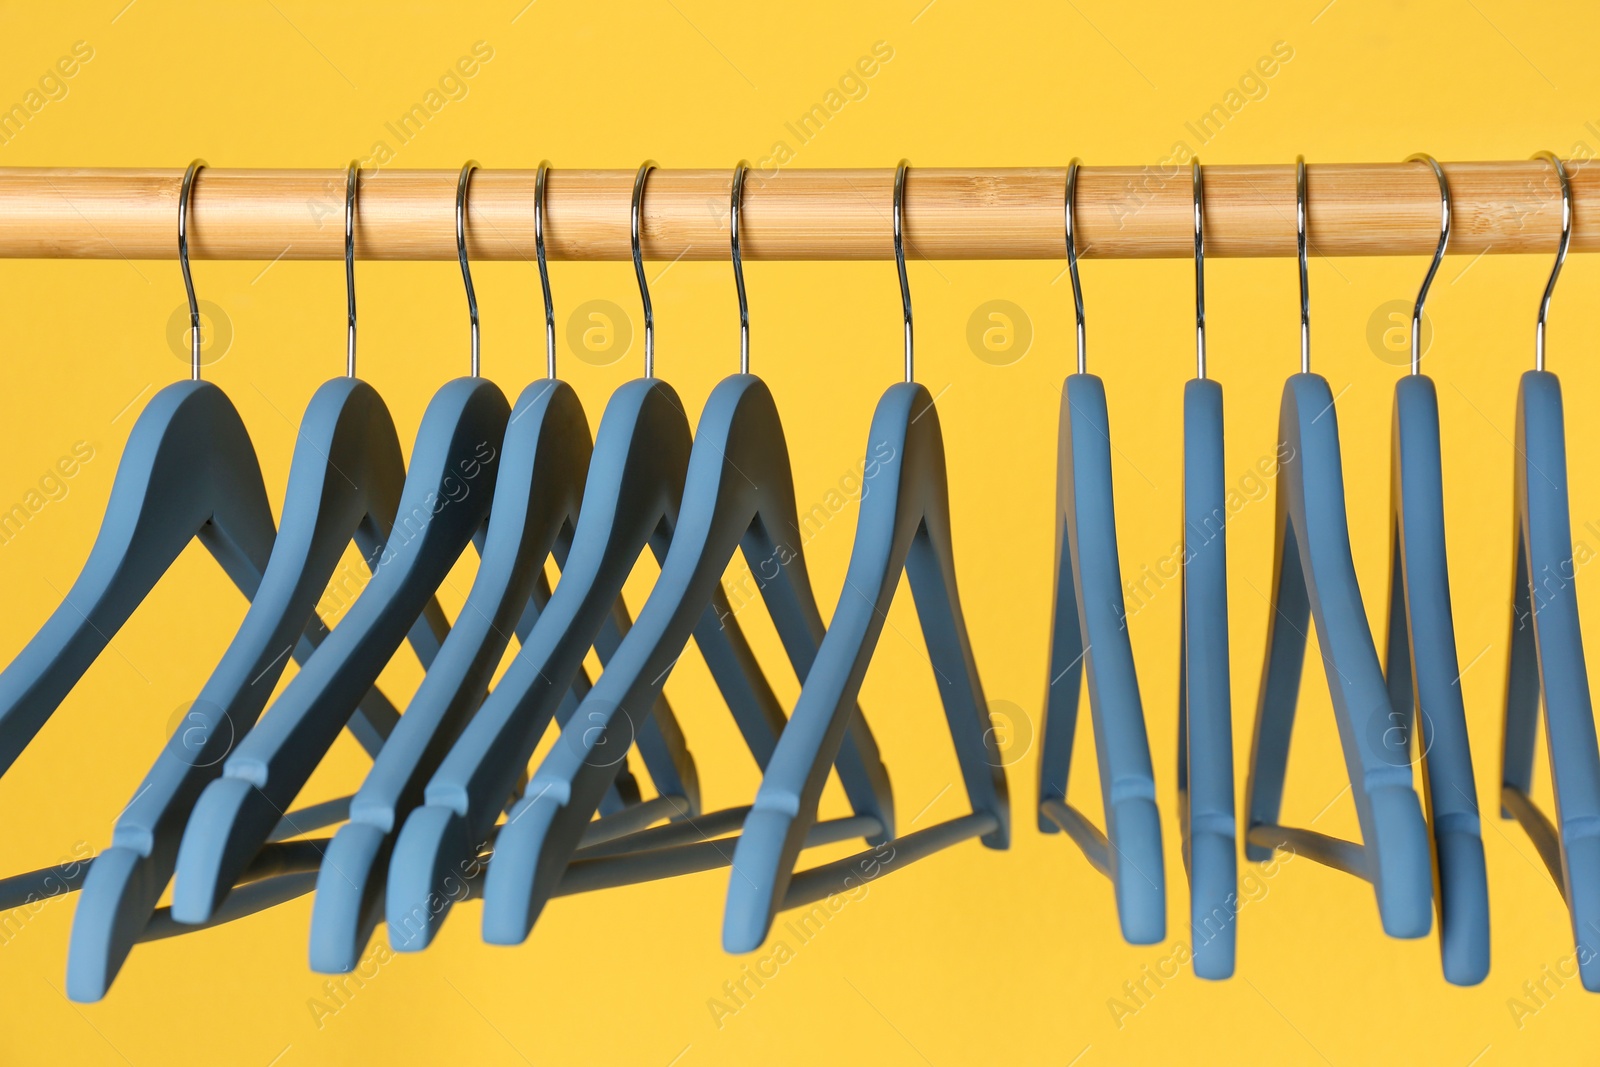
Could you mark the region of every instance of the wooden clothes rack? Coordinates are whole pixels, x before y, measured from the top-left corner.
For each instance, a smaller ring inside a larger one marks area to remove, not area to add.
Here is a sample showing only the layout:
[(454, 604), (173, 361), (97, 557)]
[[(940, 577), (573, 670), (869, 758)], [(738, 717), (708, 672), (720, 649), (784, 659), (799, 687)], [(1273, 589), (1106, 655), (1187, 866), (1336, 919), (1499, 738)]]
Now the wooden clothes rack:
[[(181, 169), (76, 169), (0, 168), (0, 258), (174, 259)], [(1063, 259), (1064, 168), (950, 169), (911, 167), (907, 175), (905, 218), (909, 254), (922, 259)], [(191, 258), (259, 260), (342, 258), (345, 170), (236, 170), (205, 168), (195, 181), (190, 222)], [(894, 170), (886, 169), (750, 171), (743, 206), (741, 243), (744, 258), (774, 260), (892, 259), (891, 202)], [(1437, 178), (1423, 163), (1308, 164), (1308, 241), (1315, 256), (1429, 255), (1439, 238), (1440, 206)], [(1193, 255), (1191, 169), (1182, 167), (1083, 167), (1079, 174), (1077, 213), (1082, 254), (1104, 258), (1175, 258)], [(1451, 253), (1553, 252), (1560, 230), (1560, 185), (1548, 160), (1443, 164), (1453, 199)], [(357, 257), (371, 260), (448, 260), (456, 257), (454, 225), (455, 170), (363, 171), (357, 220)], [(1289, 165), (1205, 166), (1206, 252), (1211, 257), (1293, 256), (1296, 251), (1295, 166)], [(648, 259), (727, 259), (731, 167), (717, 170), (656, 170), (643, 197), (642, 244)], [(548, 179), (546, 248), (550, 258), (569, 260), (630, 259), (629, 209), (634, 170), (552, 170)], [(468, 200), (469, 255), (478, 260), (533, 260), (533, 170), (479, 170), (472, 178)], [(1600, 195), (1600, 169), (1569, 161), (1573, 207), (1572, 251), (1600, 250)]]

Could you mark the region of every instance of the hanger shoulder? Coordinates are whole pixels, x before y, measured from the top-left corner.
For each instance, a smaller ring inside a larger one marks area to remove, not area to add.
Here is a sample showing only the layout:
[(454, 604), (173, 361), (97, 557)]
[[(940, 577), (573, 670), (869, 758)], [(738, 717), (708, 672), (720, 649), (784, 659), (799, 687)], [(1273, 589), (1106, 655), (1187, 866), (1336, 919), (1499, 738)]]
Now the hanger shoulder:
[[(223, 759), (255, 721), (293, 652), (302, 660), (327, 633), (316, 613), (316, 605), (352, 535), (367, 555), (381, 551), (395, 515), (405, 471), (398, 438), (386, 406), (369, 384), (343, 377), (323, 384), (314, 396), (299, 429), (280, 530), (255, 597), (238, 632), (176, 732), (117, 821), (111, 847), (91, 870), (75, 919), (68, 971), (69, 994), (81, 999), (98, 1000), (154, 912), (156, 901), (171, 875), (183, 825), (202, 787), (220, 772)], [(364, 709), (381, 708), (386, 718), (368, 728), (386, 733), (398, 714), (375, 689), (362, 698)], [(131, 853), (126, 859), (105, 860), (120, 849)]]
[(1397, 730), (1383, 736), (1404, 746), (1390, 758), (1411, 763), (1410, 735), (1415, 730), (1420, 764), (1428, 786), (1422, 793), (1436, 868), (1435, 910), (1439, 921), (1441, 958), (1446, 979), (1457, 985), (1475, 985), (1487, 976), (1490, 954), (1487, 876), (1451, 605), (1445, 523), (1438, 404), (1432, 379), (1412, 374), (1396, 384), (1392, 422), (1392, 523), (1395, 533), (1390, 592), (1390, 629), (1385, 667)]
[(396, 823), (420, 802), (425, 782), (487, 693), (490, 679), (519, 621), (538, 617), (529, 602), (548, 598), (539, 594), (545, 560), (556, 550), (564, 529), (578, 515), (592, 446), (587, 421), (574, 391), (563, 382), (540, 381), (529, 386), (517, 400), (508, 425), (480, 567), (466, 601), (440, 653), (351, 803), (350, 820), (330, 842), (313, 906), (311, 950), (313, 968), (340, 974), (354, 966), (372, 931)]
[[(1519, 388), (1516, 436), (1515, 494), (1517, 509), (1517, 582), (1502, 761), (1502, 815), (1515, 815), (1532, 838), (1564, 893), (1578, 945), (1584, 945), (1600, 925), (1600, 751), (1580, 627), (1571, 534), (1563, 402), (1556, 375), (1532, 370), (1523, 374)], [(1557, 815), (1554, 826), (1529, 800), (1540, 695), (1546, 714), (1546, 736)], [(1589, 991), (1600, 991), (1600, 958), (1579, 952), (1581, 984)]]
[[(722, 940), (729, 951), (747, 951), (763, 941), (776, 911), (788, 901), (795, 861), (816, 818), (816, 807), (830, 766), (843, 740), (849, 716), (903, 569), (908, 571), (973, 814), (942, 826), (955, 831), (952, 840), (981, 834), (989, 847), (1004, 848), (1008, 844), (1009, 818), (1004, 775), (955, 592), (941, 432), (932, 399), (921, 386), (908, 383), (892, 386), (878, 406), (869, 436), (867, 482), (845, 588), (735, 848)], [(907, 846), (906, 860), (922, 854)]]
[(958, 593), (942, 428), (931, 396), (920, 386), (912, 386), (903, 404), (916, 430), (906, 435), (907, 465), (922, 486), (921, 525), (908, 547), (905, 568), (935, 675), (966, 789), (975, 812), (992, 820), (993, 826), (980, 836), (990, 849), (1006, 849), (1011, 841), (1008, 785)]
[(1038, 772), (1038, 830), (1049, 835), (1062, 829), (1045, 811), (1046, 802), (1053, 801), (1065, 807), (1084, 674), (1085, 644), (1078, 608), (1069, 525), (1070, 508), (1065, 505), (1072, 495), (1072, 465), (1058, 462), (1056, 495), (1049, 664), (1043, 716), (1040, 726)]
[(425, 414), (398, 507), (394, 528), (369, 584), (337, 628), (257, 725), (228, 756), (221, 776), (206, 787), (185, 830), (178, 856), (173, 899), (174, 917), (181, 921), (202, 922), (235, 882), (350, 717), (362, 693), (371, 686), (396, 648), (416, 626), (425, 606), (489, 511), (509, 408), (499, 389), (484, 379), (457, 379), (439, 391)]
[[(738, 461), (762, 469), (753, 479), (759, 486), (752, 518), (747, 524), (739, 544), (791, 665), (802, 684), (809, 675), (826, 631), (815, 595), (804, 550), (806, 534), (796, 503), (792, 467), (776, 404), (764, 382), (752, 376), (742, 375), (728, 379), (739, 406), (719, 422), (728, 426), (726, 442), (719, 446), (730, 456), (753, 457)], [(836, 765), (845, 794), (858, 815), (879, 820), (884, 840), (894, 835), (894, 805), (888, 777), (872, 732), (858, 705), (853, 700), (847, 734)], [(701, 640), (697, 630), (696, 643), (703, 651), (710, 642)], [(764, 772), (771, 757), (757, 759)], [(729, 635), (743, 637), (736, 628), (729, 628)], [(753, 744), (753, 731), (746, 731), (746, 741)], [(714, 596), (725, 596), (719, 583)], [(787, 722), (779, 720), (779, 734)]]
[[(1103, 381), (1094, 375), (1074, 374), (1066, 379), (1061, 409), (1062, 497), (1058, 502), (1065, 530), (1081, 646), (1074, 654), (1085, 662), (1107, 830), (1087, 835), (1092, 861), (1104, 856), (1105, 872), (1112, 880), (1124, 937), (1135, 945), (1159, 941), (1165, 934), (1165, 886), (1159, 818), (1155, 803), (1153, 771), (1125, 608), (1117, 543), (1108, 415)], [(1088, 821), (1065, 805), (1066, 766), (1050, 774), (1060, 785), (1064, 796), (1040, 810), (1061, 819), (1079, 839), (1076, 824)]]
[[(487, 842), (497, 817), (613, 607), (641, 551), (653, 543), (661, 556), (677, 517), (690, 450), (690, 431), (677, 393), (658, 379), (641, 379), (624, 384), (611, 398), (599, 426), (572, 550), (553, 595), (498, 686), (458, 736), (424, 789), (425, 803), (405, 817), (390, 860), (385, 902), (391, 944), (401, 950), (421, 950), (449, 909), (429, 906), (442, 899), (435, 887), (447, 879), (457, 882)], [(698, 811), (698, 789), (692, 768), (651, 766), (658, 790), (682, 794)]]
[(566, 686), (557, 683), (572, 676), (603, 624), (639, 554), (665, 520), (676, 520), (689, 453), (689, 431), (674, 393), (658, 380), (642, 380), (626, 384), (609, 404), (598, 435), (573, 545), (564, 574), (524, 647), (491, 698), (467, 726), (425, 789), (429, 804), (446, 804), (463, 813), (493, 811), (511, 790), (517, 771), (531, 754)]
[[(1268, 858), (1282, 794), (1289, 741), (1305, 648), (1304, 621), (1308, 615), (1316, 628), (1362, 836), (1360, 874), (1374, 885), (1384, 929), (1392, 937), (1424, 937), (1431, 924), (1432, 867), (1425, 824), (1407, 765), (1396, 766), (1384, 759), (1382, 740), (1392, 705), (1365, 612), (1351, 556), (1334, 399), (1323, 377), (1304, 373), (1292, 376), (1285, 385), (1280, 421), (1281, 461), (1278, 483), (1280, 507), (1272, 628), (1257, 717), (1245, 803), (1249, 814), (1248, 859)], [(1327, 855), (1332, 863), (1344, 842), (1332, 842)], [(1317, 842), (1299, 831), (1303, 851)], [(1284, 627), (1302, 629), (1298, 635), (1285, 637)]]
[(1223, 443), (1223, 393), (1216, 381), (1196, 379), (1186, 384), (1184, 399), (1184, 534), (1180, 592), (1181, 602), (1178, 763), (1180, 824), (1190, 883), (1190, 929), (1196, 975), (1215, 980), (1233, 974), (1237, 931), (1237, 852), (1229, 659), (1226, 536), (1228, 509)]
[(82, 571), (62, 603), (0, 676), (0, 774), (9, 767), (188, 543), (197, 536), (247, 598), (253, 597), (272, 547), (275, 528), (255, 452), (238, 413), (222, 391), (210, 383), (186, 380), (160, 390), (138, 418), (118, 469), (102, 526)]
[(544, 563), (556, 548), (564, 526), (578, 516), (592, 446), (586, 420), (575, 393), (564, 383), (540, 383), (530, 386), (524, 396), (535, 394), (530, 404), (520, 399), (508, 435), (479, 571), (446, 648), (451, 657), (436, 661), (407, 710), (411, 725), (404, 736), (397, 733), (378, 759), (352, 806), (352, 819), (391, 823), (395, 806), (403, 797), (421, 796), (420, 767), (430, 762), (424, 752), (444, 748), (487, 691), (489, 679), (533, 595)]
[[(1530, 620), (1538, 645), (1544, 704), (1562, 720), (1548, 722), (1552, 755), (1596, 750), (1595, 729), (1573, 574), (1563, 407), (1558, 382), (1549, 372), (1530, 372), (1524, 375), (1518, 423), (1518, 438), (1525, 461), (1518, 464), (1519, 511), (1528, 561), (1528, 578), (1534, 593)], [(1586, 772), (1572, 775), (1562, 810), (1579, 817), (1600, 816), (1600, 775)], [(1576, 757), (1563, 758), (1563, 767), (1580, 767)]]
[[(722, 594), (721, 578), (729, 560), (743, 545), (747, 562), (763, 570), (762, 591), (779, 612), (792, 612), (789, 629), (807, 631), (795, 653), (797, 670), (803, 678), (815, 653), (803, 601), (817, 614), (808, 582), (800, 592), (803, 561), (797, 538), (791, 552), (780, 550), (770, 531), (786, 529), (796, 539), (798, 526), (788, 454), (775, 404), (765, 384), (750, 375), (726, 378), (713, 392), (702, 415), (689, 462), (683, 506), (660, 577), (620, 651), (531, 780), (526, 798), (518, 804), (497, 840), (485, 888), (484, 936), (493, 943), (517, 943), (526, 938), (545, 902), (554, 895), (617, 768), (605, 754), (626, 749), (629, 740), (643, 733), (632, 709), (649, 707), (692, 633), (716, 673), (720, 646), (732, 645), (742, 664), (735, 677), (760, 681), (767, 716), (740, 715), (737, 701), (729, 699), (751, 752), (764, 770), (784, 727), (783, 717)], [(857, 813), (881, 821), (882, 806), (859, 752), (852, 767), (840, 767)]]
[(174, 735), (163, 754), (169, 767), (182, 772), (180, 777), (158, 783), (153, 774), (119, 821), (120, 843), (148, 850), (160, 817), (176, 794), (207, 768), (217, 768), (266, 703), (302, 632), (310, 627), (327, 634), (316, 612), (317, 602), (352, 536), (360, 539), (364, 550), (382, 549), (387, 528), (392, 525), (404, 476), (404, 466), (392, 421), (378, 394), (363, 382), (338, 378), (319, 390), (302, 421), (283, 511), (283, 522), (256, 595), (237, 634), (195, 702), (191, 728)]

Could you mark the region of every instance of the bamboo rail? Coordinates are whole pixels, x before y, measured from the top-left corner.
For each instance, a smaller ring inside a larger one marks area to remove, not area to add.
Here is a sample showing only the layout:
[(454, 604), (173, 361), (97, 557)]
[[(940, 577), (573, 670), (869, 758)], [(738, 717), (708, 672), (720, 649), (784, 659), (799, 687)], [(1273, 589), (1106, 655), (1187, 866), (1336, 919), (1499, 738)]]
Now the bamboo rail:
[[(0, 168), (0, 258), (172, 259), (176, 256), (176, 208), (182, 169), (72, 169)], [(1064, 168), (954, 169), (910, 168), (904, 219), (910, 255), (931, 259), (1063, 259)], [(209, 259), (336, 259), (342, 255), (345, 170), (206, 170), (196, 179), (191, 219), (191, 256)], [(772, 260), (891, 259), (892, 168), (879, 169), (751, 171), (745, 194), (742, 243), (745, 258)], [(1308, 164), (1308, 237), (1318, 256), (1428, 255), (1437, 241), (1440, 211), (1436, 179), (1423, 164)], [(1192, 255), (1191, 178), (1185, 167), (1083, 167), (1077, 200), (1080, 248), (1090, 258), (1172, 258)], [(1559, 185), (1546, 161), (1444, 163), (1455, 205), (1451, 253), (1553, 252), (1559, 230)], [(453, 260), (455, 170), (369, 171), (361, 177), (356, 256), (365, 260)], [(1293, 256), (1295, 249), (1295, 169), (1292, 164), (1205, 167), (1207, 254), (1224, 257)], [(715, 170), (657, 170), (649, 178), (643, 205), (643, 251), (650, 260), (716, 260), (728, 257), (727, 213), (732, 167)], [(552, 260), (628, 260), (629, 204), (633, 170), (553, 170), (548, 181), (546, 246)], [(533, 260), (533, 170), (480, 170), (473, 176), (468, 201), (469, 253), (476, 260)], [(1600, 250), (1600, 169), (1572, 162), (1573, 251)]]

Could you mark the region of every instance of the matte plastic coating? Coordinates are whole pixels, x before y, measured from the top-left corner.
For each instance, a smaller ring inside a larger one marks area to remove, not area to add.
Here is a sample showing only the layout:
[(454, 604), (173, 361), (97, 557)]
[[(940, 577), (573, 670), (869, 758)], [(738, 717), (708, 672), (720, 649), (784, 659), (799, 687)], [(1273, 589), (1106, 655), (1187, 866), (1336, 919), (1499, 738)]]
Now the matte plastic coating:
[[(1351, 555), (1334, 400), (1325, 378), (1304, 372), (1287, 379), (1280, 414), (1275, 552), (1267, 647), (1246, 786), (1247, 859), (1268, 860), (1277, 846), (1289, 844), (1300, 854), (1365, 878), (1373, 884), (1383, 929), (1392, 937), (1413, 938), (1427, 935), (1432, 919), (1432, 851), (1408, 761), (1396, 761), (1384, 745), (1394, 710), (1363, 605)], [(1304, 661), (1308, 623), (1314, 621), (1363, 842), (1361, 846), (1278, 825), (1289, 746)]]
[[(1567, 902), (1573, 925), (1581, 983), (1590, 992), (1600, 992), (1600, 956), (1593, 949), (1600, 937), (1600, 755), (1581, 633), (1573, 567), (1563, 407), (1558, 377), (1546, 371), (1529, 371), (1521, 377), (1517, 406), (1515, 479), (1516, 537), (1511, 647), (1502, 750), (1502, 818), (1515, 816), (1530, 836)], [(1556, 826), (1529, 799), (1541, 695), (1547, 715), (1547, 744), (1557, 811)]]
[[(844, 881), (864, 876), (843, 869), (879, 873), (896, 862), (903, 865), (930, 851), (915, 846), (914, 838), (943, 848), (975, 835), (994, 850), (1008, 848), (1010, 828), (1007, 788), (1001, 759), (960, 606), (953, 558), (942, 431), (933, 399), (922, 385), (908, 382), (892, 385), (877, 405), (869, 435), (859, 521), (843, 591), (794, 710), (774, 752), (735, 849), (723, 927), (723, 946), (730, 952), (753, 952), (764, 940), (778, 909), (800, 903), (788, 896), (796, 861), (816, 820), (820, 794), (851, 725), (857, 696), (902, 574), (908, 575), (963, 779), (974, 813), (891, 841), (864, 856), (838, 862)], [(826, 893), (839, 881), (830, 875)]]
[[(1050, 668), (1040, 745), (1039, 826), (1043, 833), (1065, 831), (1112, 882), (1123, 936), (1132, 944), (1152, 944), (1165, 938), (1166, 905), (1164, 864), (1151, 758), (1127, 623), (1116, 537), (1109, 426), (1103, 382), (1095, 375), (1073, 374), (1065, 380), (1060, 417), (1057, 505), (1057, 551)], [(1066, 801), (1079, 701), (1086, 672), (1106, 827), (1104, 834)]]

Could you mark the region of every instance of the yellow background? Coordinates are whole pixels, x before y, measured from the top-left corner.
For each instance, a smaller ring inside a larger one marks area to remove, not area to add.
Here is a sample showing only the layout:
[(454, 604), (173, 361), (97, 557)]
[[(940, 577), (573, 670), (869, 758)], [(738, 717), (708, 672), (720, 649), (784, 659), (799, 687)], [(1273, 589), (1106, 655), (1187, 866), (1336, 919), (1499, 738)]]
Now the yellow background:
[[(912, 263), (921, 379), (937, 394), (948, 442), (961, 591), (988, 697), (1022, 709), (1010, 746), (1015, 843), (1007, 854), (965, 843), (871, 886), (719, 1027), (709, 1005), (748, 963), (719, 949), (725, 871), (557, 902), (521, 948), (483, 946), (470, 904), (426, 954), (377, 961), (336, 1000), (305, 963), (309, 897), (231, 926), (138, 948), (104, 1003), (75, 1007), (61, 993), (73, 898), (49, 900), (0, 943), (0, 1060), (9, 1063), (722, 1063), (1028, 1064), (1203, 1063), (1488, 1065), (1590, 1061), (1600, 1006), (1575, 983), (1546, 980), (1574, 951), (1562, 901), (1521, 830), (1494, 817), (1508, 613), (1513, 402), (1548, 258), (1456, 256), (1445, 263), (1428, 309), (1436, 335), (1426, 366), (1439, 382), (1456, 619), (1491, 881), (1494, 969), (1477, 989), (1443, 983), (1434, 941), (1383, 938), (1369, 886), (1303, 859), (1263, 872), (1246, 864), (1237, 978), (1206, 984), (1186, 971), (1135, 1003), (1125, 992), (1187, 939), (1187, 895), (1172, 817), (1178, 598), (1170, 587), (1130, 620), (1166, 826), (1169, 942), (1141, 949), (1119, 940), (1109, 886), (1065, 840), (1033, 829), (1034, 735), (1045, 685), (1058, 392), (1071, 360), (1071, 307), (1061, 263)], [(389, 165), (556, 167), (727, 166), (789, 141), (795, 166), (1003, 166), (1158, 162), (1183, 140), (1209, 163), (1398, 160), (1423, 149), (1449, 161), (1600, 147), (1593, 6), (1492, 1), (1000, 5), (951, 0), (774, 5), (685, 0), (323, 6), (295, 0), (106, 3), (11, 5), (0, 42), (0, 101), (20, 100), (80, 40), (94, 55), (0, 152), (0, 165), (177, 166), (334, 167), (361, 155), (478, 40), (494, 55)], [(183, 291), (175, 262), (0, 263), (4, 359), (0, 507), (20, 501), (81, 440), (95, 455), (1, 552), (0, 657), (12, 657), (55, 607), (87, 554), (137, 407), (187, 368), (163, 338)], [(191, 547), (0, 784), (0, 870), (29, 870), (107, 843), (110, 825), (232, 635), (245, 606), (199, 547)], [(878, 394), (900, 374), (898, 299), (890, 264), (751, 264), (754, 368), (771, 383), (786, 421), (802, 511), (855, 468)], [(1166, 556), (1179, 534), (1181, 388), (1192, 367), (1192, 270), (1188, 261), (1085, 263), (1092, 369), (1106, 380), (1113, 426), (1120, 551), (1127, 576)], [(195, 282), (233, 324), (232, 348), (209, 372), (241, 409), (278, 507), (300, 412), (319, 382), (343, 371), (343, 286), (338, 264), (202, 263)], [(1390, 403), (1402, 351), (1366, 340), (1388, 301), (1410, 300), (1426, 264), (1422, 259), (1313, 262), (1314, 366), (1338, 393), (1352, 538), (1370, 616), (1385, 597)], [(1295, 267), (1279, 261), (1214, 261), (1209, 271), (1211, 368), (1226, 390), (1230, 483), (1273, 451), (1279, 388), (1297, 362)], [(407, 443), (434, 388), (467, 368), (466, 316), (454, 264), (361, 265), (361, 371), (387, 398)], [(964, 802), (909, 597), (900, 596), (862, 693), (906, 817), (958, 815)], [(653, 264), (660, 372), (696, 412), (715, 381), (737, 367), (733, 295), (727, 264)], [(1566, 383), (1575, 538), (1600, 547), (1600, 474), (1588, 460), (1600, 369), (1593, 356), (1595, 260), (1575, 256), (1555, 300), (1549, 358)], [(1230, 523), (1234, 721), (1241, 790), (1264, 636), (1273, 507), (1268, 493)], [(486, 372), (512, 394), (543, 370), (535, 271), (527, 263), (478, 266)], [(1324, 683), (1308, 669), (1285, 818), (1346, 836), (1356, 828)], [(744, 802), (759, 780), (699, 660), (691, 653), (669, 680), (713, 805)], [(626, 264), (553, 265), (564, 373), (596, 420), (610, 389), (638, 372), (639, 350), (603, 369), (572, 359), (563, 327), (582, 300), (638, 307)], [(979, 360), (966, 340), (974, 309), (995, 298), (1015, 302), (1032, 322), (1032, 348), (1007, 366)], [(894, 55), (805, 146), (785, 130), (881, 40)], [(1207, 144), (1186, 130), (1281, 41), (1294, 55)], [(825, 613), (831, 610), (850, 552), (853, 506), (807, 546)], [(346, 737), (315, 776), (302, 803), (353, 791), (366, 761)], [(758, 609), (743, 614), (786, 702), (798, 690)], [(1073, 798), (1100, 810), (1086, 731)], [(407, 652), (383, 676), (398, 703), (421, 677)], [(1580, 570), (1590, 636), (1600, 632), (1600, 586)], [(440, 595), (454, 612), (472, 580), (470, 557)], [(1537, 797), (1550, 803), (1542, 752)]]

